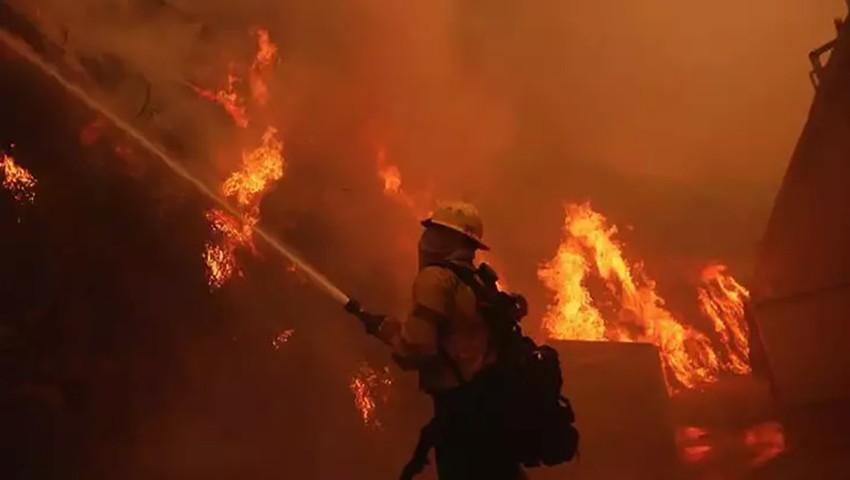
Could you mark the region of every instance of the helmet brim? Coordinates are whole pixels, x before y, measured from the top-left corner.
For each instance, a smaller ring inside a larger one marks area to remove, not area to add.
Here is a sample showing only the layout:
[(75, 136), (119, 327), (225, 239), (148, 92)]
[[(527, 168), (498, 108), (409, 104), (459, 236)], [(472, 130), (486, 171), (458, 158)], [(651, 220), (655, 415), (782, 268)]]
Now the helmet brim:
[(429, 219), (425, 219), (420, 222), (421, 225), (426, 228), (438, 226), (452, 230), (461, 234), (465, 237), (473, 241), (476, 245), (479, 250), (488, 251), (491, 249), (485, 244), (478, 239), (470, 235), (466, 232), (460, 229), (453, 225), (442, 222)]

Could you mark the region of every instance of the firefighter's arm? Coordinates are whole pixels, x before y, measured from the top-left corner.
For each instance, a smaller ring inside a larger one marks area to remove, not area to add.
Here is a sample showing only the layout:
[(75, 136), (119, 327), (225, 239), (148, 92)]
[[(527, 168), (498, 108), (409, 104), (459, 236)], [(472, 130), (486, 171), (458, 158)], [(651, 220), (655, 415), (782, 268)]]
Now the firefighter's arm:
[(421, 271), (414, 281), (413, 294), (413, 307), (409, 315), (403, 319), (373, 316), (364, 320), (367, 330), (393, 349), (393, 357), (403, 369), (418, 369), (434, 359), (438, 352), (438, 332), (441, 324), (447, 320), (455, 287), (454, 278), (450, 272), (438, 267), (429, 267)]

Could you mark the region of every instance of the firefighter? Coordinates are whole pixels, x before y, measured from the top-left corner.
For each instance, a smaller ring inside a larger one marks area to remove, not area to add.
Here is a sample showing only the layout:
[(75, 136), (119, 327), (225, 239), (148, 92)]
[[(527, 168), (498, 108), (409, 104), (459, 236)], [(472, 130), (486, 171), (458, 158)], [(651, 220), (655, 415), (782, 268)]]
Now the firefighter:
[(430, 448), (434, 447), (439, 480), (512, 480), (526, 478), (522, 468), (510, 450), (503, 427), (504, 406), (499, 404), (500, 395), (494, 393), (499, 387), (498, 369), (494, 368), (497, 352), (491, 333), (477, 306), (475, 293), (447, 267), (447, 263), (473, 270), (476, 251), (489, 249), (483, 242), (483, 223), (476, 208), (464, 201), (441, 204), (427, 220), (422, 221), (424, 229), (418, 244), (419, 270), (413, 284), (412, 308), (408, 316), (402, 319), (367, 313), (356, 307), (354, 311), (364, 323), (367, 331), (391, 347), (394, 359), (401, 368), (418, 372), (420, 388), (433, 398), (434, 418), (424, 429), (414, 456), (401, 478), (410, 478), (423, 468)]

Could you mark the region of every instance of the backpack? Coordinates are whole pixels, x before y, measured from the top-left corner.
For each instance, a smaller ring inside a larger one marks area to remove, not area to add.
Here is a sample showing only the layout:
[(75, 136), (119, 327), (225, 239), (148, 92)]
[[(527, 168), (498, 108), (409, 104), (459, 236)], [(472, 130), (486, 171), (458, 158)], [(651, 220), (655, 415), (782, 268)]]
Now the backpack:
[(478, 309), (488, 326), (497, 346), (497, 368), (502, 369), (506, 384), (503, 391), (507, 405), (506, 432), (518, 462), (526, 467), (553, 466), (573, 460), (578, 452), (579, 434), (574, 425), (575, 417), (570, 401), (561, 394), (563, 384), (560, 360), (557, 351), (546, 345), (539, 345), (532, 339), (523, 334), (520, 323), (527, 312), (526, 302), (521, 296), (501, 291), (496, 284), (498, 277), (488, 265), (482, 263), (476, 271), (453, 263), (442, 263), (437, 265), (449, 269), (465, 284), (470, 287), (475, 295)]

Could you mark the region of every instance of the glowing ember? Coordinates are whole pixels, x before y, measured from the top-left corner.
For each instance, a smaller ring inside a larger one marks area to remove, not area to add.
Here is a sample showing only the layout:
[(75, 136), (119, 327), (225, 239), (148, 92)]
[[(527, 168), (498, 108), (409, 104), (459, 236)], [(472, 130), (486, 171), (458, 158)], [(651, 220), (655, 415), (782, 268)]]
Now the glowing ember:
[(272, 346), (278, 351), (284, 344), (288, 342), (293, 335), (295, 330), (289, 329), (283, 331), (278, 334), (272, 342)]
[(235, 274), (240, 274), (235, 256), (235, 250), (228, 247), (230, 244), (219, 245), (214, 243), (207, 242), (203, 256), (207, 270), (208, 283), (212, 289), (219, 289)]
[[(665, 302), (656, 292), (654, 283), (643, 271), (641, 264), (628, 262), (623, 254), (622, 247), (615, 238), (617, 231), (602, 215), (592, 210), (589, 204), (566, 206), (565, 238), (554, 258), (538, 271), (540, 278), (555, 295), (554, 302), (547, 311), (544, 324), (551, 337), (561, 339), (600, 340), (653, 343), (660, 348), (668, 385), (673, 392), (683, 387), (693, 388), (716, 380), (722, 366), (707, 337), (677, 320), (664, 306)], [(601, 279), (600, 291), (591, 291), (588, 287), (590, 277)], [(604, 304), (597, 297), (605, 298)]]
[(240, 80), (232, 72), (228, 74), (224, 87), (216, 91), (208, 90), (195, 85), (190, 85), (198, 95), (209, 100), (219, 103), (231, 117), (237, 126), (244, 128), (248, 126), (248, 118), (243, 99), (237, 91), (237, 86)]
[(237, 264), (236, 253), (239, 249), (248, 248), (252, 253), (256, 253), (253, 241), (253, 228), (259, 221), (261, 199), (273, 184), (284, 175), (283, 143), (276, 137), (276, 130), (270, 126), (262, 137), (262, 146), (242, 154), (242, 168), (229, 176), (222, 185), (223, 194), (228, 198), (235, 199), (243, 214), (242, 219), (236, 219), (222, 211), (214, 209), (207, 212), (207, 218), (213, 230), (220, 239), (220, 243), (208, 243), (203, 258), (207, 266), (208, 282), (212, 289), (221, 288), (234, 274), (241, 275)]
[(388, 367), (386, 367), (382, 370), (377, 370), (373, 369), (364, 363), (352, 378), (350, 385), (351, 390), (354, 396), (355, 405), (362, 418), (365, 425), (373, 427), (380, 428), (381, 424), (377, 416), (377, 411), (378, 403), (386, 404), (389, 392), (389, 388), (392, 384), (392, 379), (390, 375)]
[(728, 371), (739, 374), (746, 374), (751, 372), (749, 358), (748, 328), (745, 321), (745, 303), (749, 298), (749, 292), (730, 275), (724, 265), (710, 265), (703, 270), (701, 277), (702, 284), (698, 290), (698, 297), (700, 309), (712, 322), (725, 350), (725, 358), (724, 365)]
[(757, 467), (765, 464), (780, 455), (786, 451), (786, 444), (784, 430), (781, 424), (774, 422), (768, 422), (748, 428), (744, 435), (744, 442), (747, 447), (754, 455), (751, 461), (752, 467)]
[(5, 190), (9, 191), (16, 202), (32, 204), (35, 200), (35, 188), (37, 181), (33, 175), (25, 168), (17, 164), (13, 158), (4, 153), (0, 153), (0, 170), (3, 174), (3, 179), (2, 186)]
[(263, 105), (267, 103), (269, 97), (267, 79), (270, 70), (277, 58), (278, 50), (277, 46), (272, 43), (268, 31), (263, 29), (256, 30), (257, 44), (257, 54), (250, 69), (250, 85), (253, 99), (259, 104)]

